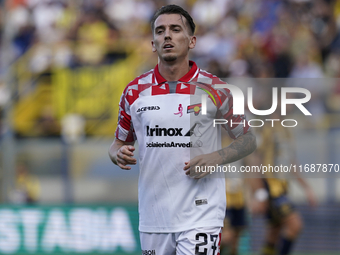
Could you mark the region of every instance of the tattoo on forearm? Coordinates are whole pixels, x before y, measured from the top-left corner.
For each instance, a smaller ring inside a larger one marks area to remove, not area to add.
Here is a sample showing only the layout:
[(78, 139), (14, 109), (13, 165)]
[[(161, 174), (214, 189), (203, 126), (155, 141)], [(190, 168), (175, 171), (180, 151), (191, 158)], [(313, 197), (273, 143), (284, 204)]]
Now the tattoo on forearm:
[(242, 158), (248, 155), (253, 152), (256, 148), (256, 143), (255, 136), (250, 132), (246, 133), (246, 134), (239, 137), (231, 144), (229, 146), (218, 151), (219, 154), (223, 163), (228, 163), (233, 162)]
[(223, 149), (219, 150), (218, 152), (221, 157), (223, 162), (227, 161), (227, 156), (224, 151)]

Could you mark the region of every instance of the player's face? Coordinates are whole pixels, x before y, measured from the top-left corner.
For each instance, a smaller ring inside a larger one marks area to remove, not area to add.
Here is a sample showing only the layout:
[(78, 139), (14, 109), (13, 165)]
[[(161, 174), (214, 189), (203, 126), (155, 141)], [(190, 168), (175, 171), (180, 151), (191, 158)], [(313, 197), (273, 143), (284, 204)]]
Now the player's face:
[(188, 29), (189, 29), (186, 25), (186, 18), (178, 14), (163, 14), (158, 17), (155, 21), (153, 34), (152, 47), (153, 52), (157, 52), (160, 59), (169, 62), (174, 62), (178, 60), (186, 58), (188, 55), (189, 49), (194, 49), (196, 41), (196, 36), (191, 36)]

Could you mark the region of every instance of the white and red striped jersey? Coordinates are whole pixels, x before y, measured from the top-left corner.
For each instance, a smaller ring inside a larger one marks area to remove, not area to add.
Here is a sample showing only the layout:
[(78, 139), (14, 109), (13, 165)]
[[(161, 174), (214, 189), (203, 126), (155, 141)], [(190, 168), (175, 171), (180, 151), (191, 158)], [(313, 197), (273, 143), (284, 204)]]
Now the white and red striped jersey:
[[(210, 153), (221, 148), (221, 140), (220, 125), (213, 127), (213, 120), (223, 118), (236, 124), (231, 127), (227, 124), (223, 126), (234, 139), (248, 132), (249, 127), (243, 115), (233, 115), (232, 95), (228, 89), (215, 89), (213, 85), (224, 83), (214, 75), (198, 68), (194, 62), (190, 61), (191, 70), (177, 82), (167, 82), (159, 73), (158, 66), (135, 79), (127, 85), (121, 97), (120, 104), (118, 126), (116, 132), (116, 138), (123, 141), (130, 142), (138, 140), (140, 169), (138, 193), (139, 199), (139, 231), (144, 232), (162, 233), (179, 232), (199, 227), (222, 227), (225, 214), (226, 203), (224, 178), (211, 178), (193, 179), (186, 175), (183, 168), (190, 159), (197, 155)], [(202, 114), (202, 94), (207, 94), (206, 115)]]

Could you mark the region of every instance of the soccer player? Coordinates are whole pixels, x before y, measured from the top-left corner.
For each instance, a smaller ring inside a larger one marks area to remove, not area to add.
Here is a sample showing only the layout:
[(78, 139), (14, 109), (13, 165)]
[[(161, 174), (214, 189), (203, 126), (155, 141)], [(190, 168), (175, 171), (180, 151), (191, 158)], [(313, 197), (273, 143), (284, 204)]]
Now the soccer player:
[[(225, 222), (222, 233), (221, 251), (221, 255), (226, 254), (235, 255), (239, 254), (239, 242), (242, 232), (246, 228), (247, 224), (247, 219), (245, 198), (244, 189), (245, 184), (241, 178), (231, 178), (226, 180), (226, 192), (227, 202), (226, 217)], [(229, 250), (229, 253), (223, 251)]]
[[(195, 25), (190, 15), (181, 7), (174, 5), (168, 5), (158, 9), (151, 22), (153, 36), (152, 49), (158, 56), (158, 63), (155, 68), (138, 77), (128, 84), (121, 96), (118, 125), (115, 135), (116, 137), (109, 150), (109, 155), (112, 161), (124, 170), (131, 170), (130, 165), (136, 164), (134, 141), (138, 140), (139, 148), (140, 170), (138, 187), (139, 207), (139, 226), (142, 254), (184, 254), (218, 254), (226, 205), (225, 190), (225, 180), (221, 178), (208, 178), (208, 172), (196, 172), (195, 166), (203, 166), (220, 165), (235, 161), (253, 152), (256, 147), (255, 137), (250, 131), (244, 116), (232, 115), (232, 96), (227, 89), (214, 89), (214, 84), (221, 82), (217, 77), (198, 68), (196, 64), (189, 60), (189, 50), (195, 47), (196, 39), (194, 35)], [(232, 126), (224, 126), (235, 140), (226, 148), (221, 149), (219, 132), (220, 128), (213, 127), (213, 119), (218, 117), (239, 123)], [(202, 114), (201, 98), (203, 94), (207, 95), (206, 114)], [(199, 83), (203, 81), (210, 84)]]
[[(303, 223), (300, 215), (296, 210), (288, 196), (288, 183), (284, 176), (280, 176), (280, 173), (267, 173), (266, 178), (257, 180), (262, 181), (262, 183), (255, 192), (254, 200), (257, 210), (265, 212), (267, 219), (267, 230), (265, 244), (260, 255), (286, 255), (291, 254), (292, 248), (302, 229)], [(257, 152), (262, 159), (263, 165), (285, 165), (296, 164), (295, 153), (292, 135), (287, 128), (277, 125), (273, 127), (264, 126), (261, 133), (262, 143), (258, 148)], [(316, 203), (314, 195), (307, 182), (296, 173), (296, 179), (305, 191), (310, 205), (315, 207)], [(262, 205), (260, 206), (256, 205), (256, 201)]]

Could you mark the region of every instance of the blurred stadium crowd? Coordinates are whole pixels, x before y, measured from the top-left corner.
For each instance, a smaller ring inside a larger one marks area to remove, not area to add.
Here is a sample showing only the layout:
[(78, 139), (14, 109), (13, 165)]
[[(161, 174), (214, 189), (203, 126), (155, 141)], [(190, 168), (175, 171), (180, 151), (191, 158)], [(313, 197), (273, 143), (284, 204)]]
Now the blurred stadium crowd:
[[(96, 66), (113, 64), (130, 56), (141, 56), (144, 60), (136, 74), (153, 68), (156, 63), (156, 56), (152, 55), (150, 41), (152, 37), (149, 22), (155, 10), (164, 5), (171, 3), (179, 4), (191, 13), (197, 25), (197, 44), (190, 57), (201, 67), (220, 77), (289, 78), (337, 78), (340, 74), (340, 1), (334, 0), (183, 0), (170, 1), (140, 0), (84, 0), (80, 1), (66, 0), (11, 0), (3, 2), (1, 32), (3, 44), (10, 40), (10, 49), (5, 50), (12, 64), (25, 56), (27, 71), (37, 75), (46, 75), (59, 68), (75, 68), (85, 66)], [(328, 85), (313, 82), (313, 84), (303, 84), (313, 95), (308, 107), (316, 114), (340, 113), (340, 82), (334, 82)], [(8, 97), (5, 85), (5, 69), (3, 64), (1, 74), (0, 103), (3, 107)], [(259, 93), (263, 95), (260, 102), (267, 102), (264, 97), (269, 94), (259, 89)]]

